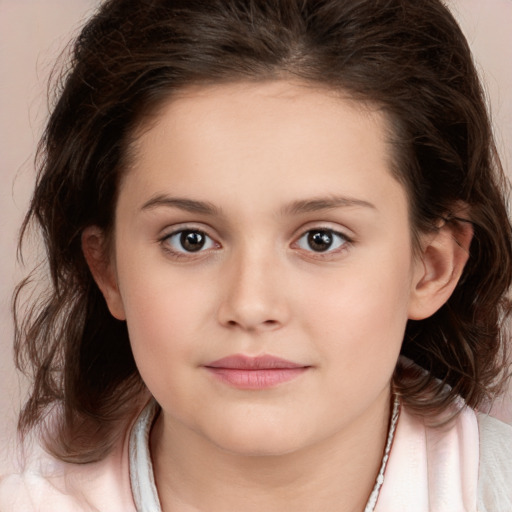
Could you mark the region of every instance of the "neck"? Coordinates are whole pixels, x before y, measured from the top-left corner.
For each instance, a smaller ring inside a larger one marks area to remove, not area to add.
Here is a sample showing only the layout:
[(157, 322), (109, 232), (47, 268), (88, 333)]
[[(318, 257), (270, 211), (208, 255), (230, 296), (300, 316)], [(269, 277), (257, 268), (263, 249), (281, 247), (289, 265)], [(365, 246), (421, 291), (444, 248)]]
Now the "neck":
[(293, 510), (297, 512), (316, 510), (327, 512), (362, 512), (373, 488), (381, 463), (387, 436), (390, 412), (389, 401), (389, 391), (385, 391), (373, 406), (347, 428), (320, 442), (287, 454), (268, 456), (249, 456), (231, 453), (221, 449), (180, 423), (161, 414), (154, 426), (151, 435), (151, 451), (153, 455), (155, 477), (163, 512), (268, 511)]

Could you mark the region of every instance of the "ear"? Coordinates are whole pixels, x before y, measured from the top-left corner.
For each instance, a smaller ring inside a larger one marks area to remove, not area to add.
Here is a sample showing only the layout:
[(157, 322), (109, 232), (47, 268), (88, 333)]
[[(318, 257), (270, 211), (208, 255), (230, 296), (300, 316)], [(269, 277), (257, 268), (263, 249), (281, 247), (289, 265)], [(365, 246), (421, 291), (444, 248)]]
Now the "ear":
[(82, 249), (86, 261), (94, 279), (105, 299), (110, 312), (117, 320), (125, 320), (126, 318), (122, 300), (118, 285), (115, 267), (112, 256), (106, 248), (105, 236), (103, 231), (96, 226), (90, 226), (83, 230), (81, 239)]
[(464, 220), (447, 220), (433, 233), (426, 234), (423, 238), (421, 253), (417, 258), (411, 292), (411, 298), (409, 306), (409, 319), (416, 320), (421, 320), (434, 314), (449, 299), (459, 280), (469, 256), (469, 249), (473, 234), (472, 224)]

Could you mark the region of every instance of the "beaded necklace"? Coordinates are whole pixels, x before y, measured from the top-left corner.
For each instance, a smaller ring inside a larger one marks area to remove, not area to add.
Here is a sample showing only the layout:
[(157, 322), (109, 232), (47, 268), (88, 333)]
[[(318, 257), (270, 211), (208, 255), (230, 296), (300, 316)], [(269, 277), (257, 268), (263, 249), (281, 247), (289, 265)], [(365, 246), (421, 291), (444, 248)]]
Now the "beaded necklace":
[(384, 475), (392, 445), (400, 410), (398, 396), (394, 396), (393, 406), (387, 440), (381, 465), (374, 487), (363, 512), (373, 512), (375, 509), (380, 490), (384, 481)]

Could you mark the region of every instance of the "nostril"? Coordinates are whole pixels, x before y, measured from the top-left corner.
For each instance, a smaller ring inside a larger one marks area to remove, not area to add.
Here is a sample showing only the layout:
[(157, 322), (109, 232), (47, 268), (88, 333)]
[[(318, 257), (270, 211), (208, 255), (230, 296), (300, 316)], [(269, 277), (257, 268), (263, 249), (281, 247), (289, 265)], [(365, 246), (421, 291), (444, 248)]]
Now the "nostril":
[(279, 326), (279, 321), (275, 320), (269, 320), (263, 321), (258, 324), (252, 325), (245, 325), (241, 322), (234, 320), (230, 320), (226, 322), (226, 326), (232, 328), (241, 327), (251, 331), (261, 329), (273, 329)]

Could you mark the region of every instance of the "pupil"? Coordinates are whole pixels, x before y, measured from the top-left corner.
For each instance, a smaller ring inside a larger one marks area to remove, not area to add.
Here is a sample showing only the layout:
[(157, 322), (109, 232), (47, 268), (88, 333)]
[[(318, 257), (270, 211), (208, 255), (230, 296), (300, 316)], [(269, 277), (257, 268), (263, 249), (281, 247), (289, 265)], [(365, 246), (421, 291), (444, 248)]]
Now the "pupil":
[(322, 252), (328, 250), (332, 244), (332, 236), (329, 232), (325, 231), (317, 231), (311, 232), (308, 236), (308, 243), (312, 250), (318, 252)]
[(190, 252), (195, 252), (200, 250), (204, 246), (205, 242), (205, 236), (198, 232), (188, 231), (184, 231), (181, 235), (180, 240), (182, 247), (186, 250)]

